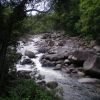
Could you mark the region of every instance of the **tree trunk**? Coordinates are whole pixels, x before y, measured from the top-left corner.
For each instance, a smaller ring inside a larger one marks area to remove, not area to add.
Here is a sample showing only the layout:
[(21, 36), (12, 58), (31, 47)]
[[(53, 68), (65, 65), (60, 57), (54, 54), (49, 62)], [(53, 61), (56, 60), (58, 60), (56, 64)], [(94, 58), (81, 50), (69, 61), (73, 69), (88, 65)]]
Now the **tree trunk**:
[(9, 68), (8, 70), (8, 66), (6, 66), (6, 55), (8, 43), (7, 42), (9, 41), (6, 40), (2, 42), (0, 53), (0, 92), (2, 92), (3, 91), (5, 86), (6, 86), (7, 82), (8, 72)]

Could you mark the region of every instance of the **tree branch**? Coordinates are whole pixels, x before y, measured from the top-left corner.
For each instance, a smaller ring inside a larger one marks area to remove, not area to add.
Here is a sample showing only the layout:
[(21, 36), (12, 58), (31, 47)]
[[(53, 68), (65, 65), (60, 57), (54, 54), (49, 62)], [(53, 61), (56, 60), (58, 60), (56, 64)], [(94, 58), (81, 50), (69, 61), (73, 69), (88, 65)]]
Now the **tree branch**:
[(47, 11), (43, 11), (45, 10), (41, 11), (33, 8), (28, 10), (25, 10), (25, 12), (28, 12), (35, 11), (39, 13), (47, 13), (51, 10), (51, 6)]

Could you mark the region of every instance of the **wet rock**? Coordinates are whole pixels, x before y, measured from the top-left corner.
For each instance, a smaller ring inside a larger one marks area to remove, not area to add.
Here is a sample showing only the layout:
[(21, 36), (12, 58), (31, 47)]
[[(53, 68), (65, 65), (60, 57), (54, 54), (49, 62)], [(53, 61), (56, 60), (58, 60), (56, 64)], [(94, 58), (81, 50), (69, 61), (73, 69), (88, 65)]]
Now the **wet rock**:
[(42, 38), (43, 39), (51, 38), (51, 33), (45, 33)]
[(70, 64), (70, 60), (66, 59), (64, 60), (64, 64)]
[(54, 41), (53, 40), (49, 40), (48, 42), (48, 46), (52, 46), (50, 47), (54, 46)]
[(67, 67), (71, 68), (74, 68), (75, 67), (74, 64), (72, 64)]
[(58, 44), (58, 46), (64, 46), (65, 42), (66, 41), (60, 41)]
[(54, 67), (55, 66), (55, 62), (49, 61), (50, 60), (43, 59), (41, 62), (43, 67)]
[(78, 80), (78, 82), (83, 83), (93, 84), (94, 83), (100, 83), (100, 80), (95, 78), (82, 78)]
[(39, 74), (37, 77), (37, 80), (41, 80), (45, 78), (44, 76)]
[(62, 64), (57, 64), (56, 67), (61, 68), (62, 66)]
[(72, 63), (76, 66), (74, 67), (78, 67), (83, 66), (84, 60), (85, 62), (88, 58), (93, 56), (94, 54), (95, 56), (95, 52), (91, 51), (85, 51), (81, 50), (83, 51), (76, 51), (74, 52), (68, 57), (71, 63)]
[(56, 67), (52, 70), (61, 70), (61, 67)]
[(46, 82), (45, 81), (41, 81), (36, 83), (39, 84), (41, 86), (45, 86), (46, 84)]
[(95, 77), (99, 77), (100, 75), (100, 56), (95, 55), (95, 56), (89, 58), (84, 62), (83, 67), (86, 72), (87, 70), (87, 74), (89, 74)]
[(58, 83), (54, 81), (51, 81), (46, 84), (48, 88), (53, 89), (55, 89), (58, 85)]
[(77, 70), (74, 68), (66, 68), (66, 73), (70, 74), (73, 73), (77, 73)]
[(71, 74), (72, 71), (70, 69), (66, 69), (66, 72), (67, 74)]
[(62, 66), (62, 64), (57, 64), (55, 68), (52, 70), (60, 70)]
[(43, 47), (39, 48), (38, 52), (43, 53), (44, 53), (48, 52), (49, 48), (47, 47)]
[(68, 53), (65, 53), (61, 54), (50, 54), (44, 55), (44, 57), (42, 58), (52, 61), (56, 61), (64, 59), (68, 57)]
[(64, 62), (61, 60), (57, 61), (56, 60), (56, 64), (62, 64)]
[(34, 62), (30, 59), (26, 58), (28, 59), (25, 59), (19, 63), (22, 65), (29, 64), (34, 64)]
[(30, 51), (26, 50), (25, 52), (25, 56), (28, 56), (30, 58), (35, 58), (36, 57), (34, 53)]
[(17, 72), (17, 77), (21, 78), (30, 79), (31, 78), (30, 73), (32, 73), (32, 71), (21, 70)]
[(85, 73), (80, 71), (77, 72), (80, 77), (86, 76), (85, 75)]
[(64, 64), (65, 68), (66, 67), (70, 66), (68, 64)]
[(77, 69), (73, 69), (72, 72), (73, 73), (77, 73), (78, 72)]
[(93, 47), (97, 52), (100, 52), (100, 46), (97, 45)]
[(82, 51), (76, 51), (72, 53), (72, 57), (70, 59), (78, 61), (86, 61), (88, 58), (93, 56), (94, 54), (95, 56), (95, 52), (93, 51), (86, 51), (80, 50)]

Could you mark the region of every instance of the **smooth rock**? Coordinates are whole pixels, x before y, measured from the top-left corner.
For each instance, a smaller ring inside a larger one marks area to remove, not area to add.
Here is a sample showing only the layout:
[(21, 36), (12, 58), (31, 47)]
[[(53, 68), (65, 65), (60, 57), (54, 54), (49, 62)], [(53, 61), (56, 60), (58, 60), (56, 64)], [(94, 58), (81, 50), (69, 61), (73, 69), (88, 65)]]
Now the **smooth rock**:
[(71, 68), (74, 68), (75, 67), (74, 64), (72, 64), (67, 67)]
[(43, 58), (48, 60), (55, 61), (61, 60), (67, 58), (68, 58), (68, 53), (64, 53), (60, 54), (47, 54), (43, 56)]
[(25, 52), (25, 56), (28, 56), (30, 58), (35, 58), (36, 57), (34, 53), (35, 52), (33, 52), (26, 50)]
[(38, 52), (43, 53), (44, 53), (48, 52), (49, 48), (45, 47), (41, 47), (43, 48), (39, 48), (38, 51)]
[(51, 81), (46, 84), (48, 88), (53, 89), (55, 89), (58, 85), (58, 83), (54, 81)]
[(98, 52), (100, 52), (100, 46), (97, 45), (97, 46), (92, 47)]
[(56, 66), (57, 68), (61, 68), (62, 66), (62, 64), (57, 64)]
[(91, 51), (86, 51), (80, 50), (82, 51), (76, 51), (72, 53), (72, 55), (71, 59), (73, 60), (82, 61), (86, 61), (88, 58), (93, 56), (94, 54), (95, 56), (95, 52)]
[(28, 59), (25, 59), (21, 62), (20, 63), (21, 65), (30, 64), (34, 64), (34, 62), (30, 59), (26, 58)]
[(55, 66), (55, 62), (49, 61), (50, 60), (43, 59), (41, 62), (43, 67), (54, 67)]
[(95, 78), (82, 78), (78, 80), (78, 82), (83, 83), (93, 84), (94, 83), (100, 83), (100, 80)]
[(70, 60), (66, 59), (64, 61), (65, 65), (66, 64), (70, 63)]
[(56, 64), (62, 64), (64, 62), (61, 60), (57, 61), (56, 60)]
[(83, 67), (85, 71), (88, 71), (87, 74), (90, 74), (96, 77), (99, 77), (100, 75), (100, 56), (95, 55), (95, 56), (89, 58), (84, 62)]
[(52, 70), (60, 70), (62, 66), (61, 64), (57, 64), (55, 68)]
[(76, 72), (78, 73), (78, 75), (82, 77), (85, 76), (85, 73), (80, 71)]

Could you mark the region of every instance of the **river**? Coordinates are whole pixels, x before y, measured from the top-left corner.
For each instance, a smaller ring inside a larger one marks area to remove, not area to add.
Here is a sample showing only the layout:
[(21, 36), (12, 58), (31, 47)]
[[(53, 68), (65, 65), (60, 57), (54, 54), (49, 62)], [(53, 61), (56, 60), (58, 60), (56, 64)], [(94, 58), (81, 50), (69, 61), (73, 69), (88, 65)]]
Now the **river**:
[[(26, 43), (23, 43), (23, 41), (19, 41), (19, 44), (17, 48), (17, 52), (21, 53), (22, 54), (22, 58), (21, 59), (16, 65), (17, 71), (24, 70), (28, 71), (32, 71), (37, 70), (38, 74), (42, 75), (44, 77), (43, 80), (45, 80), (47, 82), (52, 81), (56, 81), (62, 89), (62, 95), (61, 93), (62, 99), (63, 100), (100, 100), (100, 85), (98, 84), (99, 85), (89, 84), (85, 84), (79, 83), (77, 79), (69, 76), (69, 75), (64, 73), (60, 71), (56, 71), (51, 68), (47, 67), (43, 67), (40, 61), (41, 57), (42, 57), (43, 53), (39, 53), (38, 51), (39, 45), (38, 45), (39, 43), (45, 41), (43, 40), (41, 35), (33, 35), (35, 36), (31, 36), (30, 40), (27, 40)], [(32, 58), (31, 60), (35, 63), (35, 66), (29, 65), (25, 64), (27, 65), (21, 65), (19, 62), (26, 58), (27, 58), (29, 57), (25, 56), (25, 51), (28, 50), (34, 52), (36, 54), (36, 58)]]

